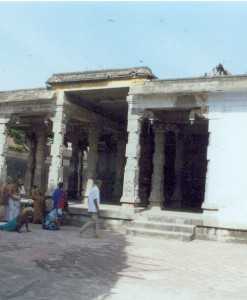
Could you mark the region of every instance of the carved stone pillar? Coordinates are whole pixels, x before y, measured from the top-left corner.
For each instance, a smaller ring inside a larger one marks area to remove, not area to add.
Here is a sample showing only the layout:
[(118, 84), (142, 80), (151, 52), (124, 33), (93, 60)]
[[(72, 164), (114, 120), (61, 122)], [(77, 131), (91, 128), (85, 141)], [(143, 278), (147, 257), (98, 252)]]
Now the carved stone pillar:
[(57, 100), (54, 117), (52, 118), (53, 124), (52, 130), (53, 132), (53, 142), (51, 146), (51, 163), (49, 168), (48, 181), (48, 187), (47, 192), (49, 196), (56, 187), (59, 182), (63, 180), (63, 148), (65, 129), (65, 124), (64, 106), (65, 96), (63, 91), (59, 91), (57, 95)]
[(153, 156), (153, 165), (152, 184), (152, 188), (149, 200), (150, 204), (149, 204), (151, 208), (157, 207), (161, 207), (164, 200), (164, 174), (165, 152), (165, 132), (164, 127), (158, 125), (154, 127), (155, 141), (155, 148)]
[(126, 140), (124, 134), (119, 134), (117, 138), (117, 148), (116, 159), (115, 180), (113, 192), (113, 199), (120, 200), (122, 193), (123, 180), (124, 172), (125, 160), (125, 156)]
[(183, 200), (182, 191), (182, 184), (183, 158), (183, 154), (184, 144), (183, 135), (177, 130), (175, 131), (176, 137), (176, 146), (175, 165), (175, 187), (174, 192), (171, 199), (172, 203), (171, 202), (172, 207), (176, 208), (180, 208), (182, 204), (182, 198)]
[(45, 191), (45, 169), (46, 149), (46, 145), (47, 139), (46, 128), (43, 126), (41, 126), (36, 129), (38, 132), (36, 135), (36, 144), (35, 163), (35, 167), (33, 184), (37, 186), (43, 194)]
[(139, 194), (139, 166), (140, 144), (140, 117), (132, 113), (133, 104), (132, 100), (132, 96), (128, 96), (128, 129), (127, 127), (128, 135), (128, 142), (126, 148), (126, 157), (127, 159), (125, 167), (124, 179), (123, 190), (123, 194), (121, 199), (121, 203), (125, 206), (134, 207), (135, 204), (140, 203)]
[(98, 146), (99, 132), (99, 128), (96, 126), (90, 126), (89, 131), (88, 138), (89, 146), (89, 150), (87, 158), (87, 174), (84, 198), (88, 197), (89, 190), (91, 189), (93, 183), (93, 179), (95, 179), (97, 174), (96, 173), (97, 164), (98, 158)]
[(77, 188), (78, 186), (77, 193), (77, 198), (80, 199), (82, 190), (82, 179), (83, 163), (83, 152), (80, 148), (78, 154), (78, 166), (77, 170), (78, 174)]
[(4, 183), (6, 181), (7, 173), (6, 159), (7, 141), (7, 130), (6, 126), (10, 118), (0, 117), (0, 183)]
[(81, 186), (82, 202), (85, 197), (86, 192), (87, 178), (88, 161), (88, 153), (89, 147), (87, 147), (82, 153), (82, 182)]
[(30, 195), (32, 186), (33, 185), (34, 163), (35, 165), (35, 152), (36, 146), (35, 137), (34, 133), (30, 132), (27, 135), (26, 141), (29, 149), (29, 153), (27, 163), (24, 182), (26, 194), (29, 195)]
[(78, 138), (74, 137), (73, 136), (72, 145), (72, 155), (70, 161), (70, 165), (69, 184), (69, 189), (70, 195), (74, 198), (78, 197), (77, 196), (78, 190), (78, 181), (79, 173), (78, 175), (79, 159), (79, 153)]

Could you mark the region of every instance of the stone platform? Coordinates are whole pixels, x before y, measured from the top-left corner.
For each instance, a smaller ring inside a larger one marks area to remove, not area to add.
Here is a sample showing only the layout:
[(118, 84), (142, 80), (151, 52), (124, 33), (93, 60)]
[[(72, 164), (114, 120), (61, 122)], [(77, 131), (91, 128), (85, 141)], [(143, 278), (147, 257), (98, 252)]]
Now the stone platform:
[[(133, 209), (126, 209), (119, 205), (102, 204), (100, 216), (102, 228), (116, 230), (131, 235), (149, 238), (170, 239), (175, 239), (185, 241), (191, 241), (195, 239), (206, 240), (241, 243), (247, 243), (247, 230), (241, 230), (234, 228), (221, 228), (205, 225), (205, 218), (202, 213), (196, 213), (173, 211), (154, 209), (137, 208)], [(67, 224), (78, 226), (80, 226), (86, 222), (90, 217), (88, 213), (86, 204), (71, 202), (69, 205), (69, 214), (67, 220)]]
[[(100, 216), (102, 227), (110, 229), (121, 230), (125, 228), (125, 225), (134, 219), (136, 214), (140, 209), (133, 210), (124, 208), (119, 205), (115, 205), (101, 204)], [(68, 224), (74, 225), (76, 226), (80, 226), (88, 220), (90, 216), (87, 209), (87, 204), (81, 203), (69, 202), (69, 213)]]

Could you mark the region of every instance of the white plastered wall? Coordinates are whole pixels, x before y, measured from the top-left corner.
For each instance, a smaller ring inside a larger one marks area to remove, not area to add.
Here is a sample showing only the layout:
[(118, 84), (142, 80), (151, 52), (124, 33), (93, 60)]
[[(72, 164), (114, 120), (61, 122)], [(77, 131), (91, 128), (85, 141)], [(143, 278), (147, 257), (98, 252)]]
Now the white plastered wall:
[(209, 134), (210, 132), (208, 151), (208, 167), (206, 189), (204, 206), (218, 207), (217, 218), (217, 222), (216, 226), (245, 229), (247, 228), (247, 93), (220, 93), (209, 95), (208, 99), (209, 113), (208, 111), (209, 125)]

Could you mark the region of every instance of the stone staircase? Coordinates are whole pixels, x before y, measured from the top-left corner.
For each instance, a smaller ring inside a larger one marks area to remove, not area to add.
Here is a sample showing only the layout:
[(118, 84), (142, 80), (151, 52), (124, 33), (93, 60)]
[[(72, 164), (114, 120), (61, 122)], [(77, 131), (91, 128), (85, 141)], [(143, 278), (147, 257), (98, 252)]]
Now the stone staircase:
[(196, 225), (201, 222), (190, 218), (185, 216), (167, 215), (145, 215), (140, 215), (140, 216), (131, 222), (129, 224), (126, 229), (126, 233), (130, 235), (148, 237), (153, 237), (163, 239), (175, 239), (183, 241), (190, 241), (194, 239), (195, 235), (195, 231)]

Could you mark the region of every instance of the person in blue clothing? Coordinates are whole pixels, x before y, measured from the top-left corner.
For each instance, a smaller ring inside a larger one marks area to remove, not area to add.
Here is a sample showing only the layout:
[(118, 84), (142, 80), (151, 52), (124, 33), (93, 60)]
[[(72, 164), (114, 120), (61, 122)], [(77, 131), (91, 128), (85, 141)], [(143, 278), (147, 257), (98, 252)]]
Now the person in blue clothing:
[(53, 209), (59, 209), (60, 207), (60, 203), (63, 199), (64, 197), (63, 184), (64, 183), (60, 182), (59, 181), (58, 186), (54, 191), (52, 195)]
[(62, 217), (62, 204), (64, 201), (65, 194), (63, 190), (63, 184), (61, 181), (58, 185), (58, 186), (54, 191), (52, 195), (52, 208), (46, 215), (43, 222), (43, 229), (52, 230), (58, 230), (60, 226)]

